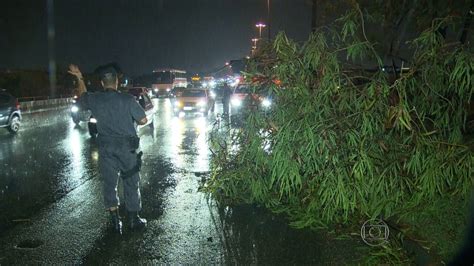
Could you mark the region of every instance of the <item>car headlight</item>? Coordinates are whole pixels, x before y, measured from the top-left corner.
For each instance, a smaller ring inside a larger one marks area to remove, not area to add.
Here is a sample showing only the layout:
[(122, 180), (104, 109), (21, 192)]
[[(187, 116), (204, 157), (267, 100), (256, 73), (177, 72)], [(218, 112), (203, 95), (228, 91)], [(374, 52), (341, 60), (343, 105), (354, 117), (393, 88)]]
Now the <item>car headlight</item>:
[(271, 101), (268, 99), (263, 99), (262, 104), (263, 107), (267, 108), (271, 106)]
[(206, 102), (204, 101), (200, 101), (196, 104), (201, 107), (202, 107), (206, 105)]
[(233, 98), (232, 100), (231, 98), (231, 103), (232, 105), (237, 107), (241, 105), (242, 104), (242, 100), (241, 100), (237, 98)]
[(158, 92), (158, 89), (156, 88), (155, 87), (154, 92)]
[(71, 108), (71, 112), (75, 113), (79, 111), (79, 108), (76, 106), (72, 106)]
[(166, 91), (169, 92), (172, 90), (169, 88), (167, 88)]
[(90, 121), (88, 122), (93, 123), (97, 123), (97, 120), (94, 118), (90, 118)]
[(181, 107), (182, 106), (182, 102), (178, 101), (175, 102), (175, 107)]

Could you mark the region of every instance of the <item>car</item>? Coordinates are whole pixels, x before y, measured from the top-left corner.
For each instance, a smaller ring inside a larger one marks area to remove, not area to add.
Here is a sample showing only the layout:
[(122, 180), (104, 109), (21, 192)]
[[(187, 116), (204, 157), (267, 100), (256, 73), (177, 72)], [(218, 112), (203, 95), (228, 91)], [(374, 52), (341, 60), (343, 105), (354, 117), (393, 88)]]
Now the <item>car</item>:
[(171, 89), (169, 88), (159, 88), (155, 87), (154, 89), (153, 87), (153, 95), (157, 98), (167, 98), (171, 96)]
[(270, 109), (272, 102), (271, 98), (258, 93), (252, 92), (251, 88), (249, 84), (239, 84), (234, 90), (231, 96), (230, 101), (231, 115), (237, 115), (241, 113), (245, 109), (254, 109), (266, 111)]
[(186, 88), (187, 87), (175, 87), (177, 88), (173, 88), (170, 93), (170, 97), (173, 98), (180, 97), (184, 90), (185, 92)]
[(78, 97), (79, 96), (75, 95), (72, 100), (72, 105), (70, 110), (71, 112), (71, 117), (73, 121), (76, 125), (79, 125), (81, 121), (82, 122), (88, 122), (90, 119), (90, 115), (91, 117), (90, 111), (86, 110), (82, 110), (81, 106), (78, 103)]
[(187, 114), (198, 113), (202, 114), (206, 117), (210, 111), (213, 112), (215, 105), (215, 101), (211, 94), (210, 90), (204, 89), (200, 89), (194, 88), (192, 89), (187, 89), (182, 91), (181, 95), (176, 97), (174, 104), (174, 114), (177, 116), (183, 116)]
[(129, 89), (128, 93), (134, 95), (137, 101), (144, 110), (147, 118), (147, 123), (143, 125), (138, 125), (138, 130), (147, 126), (153, 127), (154, 125), (154, 116), (156, 112), (156, 108), (151, 99), (147, 94), (147, 90), (143, 90), (132, 88), (133, 89)]
[(20, 109), (20, 105), (18, 99), (13, 96), (5, 91), (1, 90), (0, 93), (0, 127), (8, 129), (10, 133), (15, 134), (19, 131), (21, 124), (22, 117)]
[[(136, 100), (144, 110), (147, 118), (147, 123), (143, 125), (137, 125), (137, 131), (147, 126), (154, 128), (154, 116), (156, 112), (156, 108), (153, 103), (150, 97), (146, 88), (142, 87), (135, 87), (120, 91), (123, 93), (128, 93), (134, 96)], [(97, 126), (97, 120), (91, 115), (88, 124), (89, 133), (93, 138), (98, 135)]]

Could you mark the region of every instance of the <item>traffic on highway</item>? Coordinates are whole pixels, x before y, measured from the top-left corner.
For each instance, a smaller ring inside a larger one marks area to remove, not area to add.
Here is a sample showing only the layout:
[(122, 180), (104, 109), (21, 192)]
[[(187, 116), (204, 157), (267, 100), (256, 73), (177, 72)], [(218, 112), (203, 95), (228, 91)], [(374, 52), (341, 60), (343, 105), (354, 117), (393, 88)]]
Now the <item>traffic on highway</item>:
[[(261, 209), (245, 206), (222, 210), (217, 203), (198, 191), (203, 179), (209, 174), (210, 155), (209, 131), (223, 120), (223, 106), (220, 98), (216, 98), (213, 108), (206, 116), (199, 112), (186, 112), (185, 116), (176, 115), (176, 103), (181, 97), (159, 98), (152, 96), (152, 123), (139, 129), (140, 149), (144, 153), (141, 174), (142, 197), (144, 202), (143, 215), (149, 222), (147, 230), (133, 234), (125, 233), (126, 245), (118, 248), (113, 244), (116, 239), (106, 223), (101, 194), (102, 179), (99, 173), (99, 152), (95, 135), (90, 135), (91, 118), (88, 111), (78, 123), (73, 117), (80, 112), (76, 104), (23, 115), (21, 129), (15, 134), (6, 131), (0, 133), (1, 194), (0, 247), (1, 251), (0, 263), (36, 262), (51, 263), (107, 263), (113, 261), (120, 264), (151, 262), (159, 256), (161, 262), (176, 263), (188, 262), (217, 263), (262, 261), (274, 263), (289, 259), (303, 263), (313, 261), (310, 256), (289, 256), (290, 253), (301, 254), (305, 252), (323, 254), (336, 247), (351, 253), (348, 243), (322, 245), (315, 240), (324, 236), (311, 233), (297, 234), (280, 219)], [(279, 249), (271, 248), (268, 244), (283, 239), (306, 239), (304, 247), (282, 242)], [(248, 234), (248, 225), (256, 235), (242, 238), (242, 233)], [(266, 227), (274, 228), (275, 232), (264, 230), (261, 226), (264, 221)], [(191, 95), (202, 89), (190, 88)], [(119, 194), (123, 193), (119, 186)]]

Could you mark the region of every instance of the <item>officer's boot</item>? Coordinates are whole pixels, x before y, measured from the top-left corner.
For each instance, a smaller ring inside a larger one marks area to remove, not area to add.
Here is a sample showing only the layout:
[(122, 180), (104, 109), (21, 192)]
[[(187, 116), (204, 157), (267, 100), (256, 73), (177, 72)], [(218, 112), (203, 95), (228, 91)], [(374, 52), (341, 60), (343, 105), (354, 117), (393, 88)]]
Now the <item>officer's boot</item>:
[(110, 211), (111, 221), (113, 231), (119, 234), (122, 234), (122, 222), (120, 218), (119, 211), (120, 210), (116, 209), (112, 211)]
[(128, 214), (130, 222), (130, 229), (132, 230), (136, 230), (141, 229), (146, 227), (147, 221), (147, 220), (140, 217), (138, 213), (139, 212), (129, 212)]

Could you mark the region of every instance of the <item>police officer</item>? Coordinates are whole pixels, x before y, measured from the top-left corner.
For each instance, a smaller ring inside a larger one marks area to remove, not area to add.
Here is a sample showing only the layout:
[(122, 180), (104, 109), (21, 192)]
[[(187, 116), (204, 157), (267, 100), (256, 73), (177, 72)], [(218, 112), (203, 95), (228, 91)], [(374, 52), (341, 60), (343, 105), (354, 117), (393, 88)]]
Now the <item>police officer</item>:
[(232, 94), (232, 90), (231, 89), (226, 82), (223, 84), (222, 91), (222, 97), (223, 109), (223, 113), (227, 115), (229, 111), (229, 107), (230, 99)]
[(141, 165), (141, 153), (137, 155), (136, 150), (138, 149), (139, 139), (136, 132), (135, 123), (142, 125), (147, 123), (145, 112), (132, 95), (118, 92), (118, 74), (115, 68), (109, 66), (104, 68), (100, 71), (101, 84), (105, 90), (93, 93), (87, 93), (82, 74), (78, 67), (70, 64), (68, 72), (78, 79), (80, 98), (80, 103), (84, 109), (89, 109), (97, 122), (99, 157), (100, 172), (103, 179), (103, 192), (105, 207), (110, 213), (113, 229), (118, 233), (122, 234), (122, 223), (118, 208), (120, 203), (117, 192), (118, 177), (123, 178), (124, 200), (128, 214), (130, 229), (140, 229), (146, 226), (147, 221), (138, 215), (141, 208), (141, 199), (139, 187), (139, 169)]

